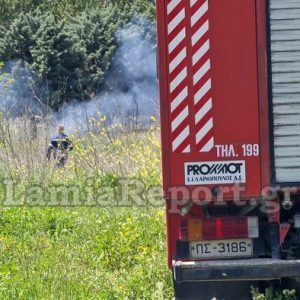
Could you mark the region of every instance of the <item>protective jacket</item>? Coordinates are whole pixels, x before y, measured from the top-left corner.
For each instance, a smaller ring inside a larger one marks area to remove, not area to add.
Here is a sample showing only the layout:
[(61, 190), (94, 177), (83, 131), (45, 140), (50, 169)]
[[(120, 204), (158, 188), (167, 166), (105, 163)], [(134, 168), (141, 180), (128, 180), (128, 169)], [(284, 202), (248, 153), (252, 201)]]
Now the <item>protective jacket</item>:
[(55, 157), (55, 152), (59, 150), (65, 152), (73, 150), (73, 145), (69, 138), (66, 134), (62, 133), (60, 133), (58, 134), (52, 138), (48, 148), (47, 154), (47, 158), (50, 159), (51, 157), (51, 156), (52, 151)]

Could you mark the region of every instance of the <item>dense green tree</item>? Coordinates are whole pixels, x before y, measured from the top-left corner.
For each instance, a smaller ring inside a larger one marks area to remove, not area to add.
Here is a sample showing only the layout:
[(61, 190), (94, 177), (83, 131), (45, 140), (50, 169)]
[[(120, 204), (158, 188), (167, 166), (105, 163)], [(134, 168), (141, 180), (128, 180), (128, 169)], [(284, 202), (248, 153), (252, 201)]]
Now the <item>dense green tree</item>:
[(74, 42), (72, 38), (66, 30), (64, 21), (59, 21), (51, 14), (41, 15), (42, 21), (39, 28), (34, 36), (35, 44), (31, 47), (30, 52), (32, 57), (32, 61), (30, 68), (38, 77), (40, 84), (46, 84), (49, 89), (50, 96), (46, 98), (52, 107), (57, 108), (62, 102), (67, 101), (71, 98), (77, 96), (74, 92), (73, 87), (78, 80), (77, 71), (83, 66), (83, 55), (82, 55), (74, 50)]
[(58, 108), (61, 103), (75, 98), (77, 99), (84, 100), (97, 93), (103, 82), (104, 76), (109, 67), (116, 46), (114, 39), (115, 30), (118, 26), (118, 19), (115, 7), (108, 11), (83, 12), (78, 18), (70, 18), (67, 23), (59, 20), (53, 15), (48, 13), (44, 14), (40, 13), (33, 16), (30, 14), (22, 15), (12, 23), (8, 30), (0, 38), (0, 58), (6, 61), (15, 60), (21, 60), (34, 75), (34, 86), (41, 89), (43, 84), (47, 86), (48, 92), (45, 92), (42, 100), (54, 108)]
[[(19, 73), (30, 74), (30, 80), (22, 81), (30, 83), (30, 89), (39, 101), (57, 110), (63, 102), (76, 99), (81, 101), (89, 99), (98, 93), (101, 89), (107, 72), (110, 68), (113, 56), (118, 45), (115, 35), (116, 31), (135, 16), (144, 16), (151, 19), (154, 15), (154, 6), (147, 0), (135, 0), (131, 1), (123, 0), (69, 0), (51, 1), (25, 0), (20, 3), (16, 0), (7, 0), (7, 15), (0, 17), (0, 60), (7, 63), (13, 61), (14, 65), (18, 65)], [(21, 72), (20, 67), (26, 69), (26, 72)], [(12, 19), (4, 19), (8, 14)], [(16, 13), (23, 9), (23, 13)]]
[(24, 13), (31, 12), (38, 8), (44, 1), (42, 0), (0, 0), (0, 25), (6, 25), (11, 24), (14, 20), (16, 18), (21, 14)]
[(112, 7), (109, 13), (106, 11), (87, 11), (83, 13), (77, 18), (72, 18), (67, 27), (70, 36), (72, 36), (74, 43), (74, 51), (82, 56), (83, 65), (77, 70), (78, 84), (74, 87), (78, 96), (81, 92), (81, 96), (85, 99), (97, 93), (103, 82), (106, 71), (109, 69), (111, 60), (116, 47), (114, 36), (119, 23), (116, 8)]
[(125, 11), (128, 13), (127, 7), (132, 8), (135, 14), (141, 14), (153, 18), (155, 14), (154, 7), (154, 0), (83, 0), (9, 0), (0, 0), (0, 25), (7, 25), (9, 24), (22, 13), (31, 13), (36, 11), (37, 9), (45, 13), (51, 13), (61, 18), (64, 18), (70, 15), (72, 16), (76, 16), (87, 10), (103, 10), (112, 5), (118, 8), (120, 12)]
[(0, 59), (3, 61), (21, 59), (27, 62), (31, 63), (32, 59), (30, 50), (35, 43), (35, 35), (37, 31), (41, 24), (41, 20), (37, 17), (30, 14), (20, 14), (19, 17), (14, 20), (8, 28), (2, 27), (0, 29)]

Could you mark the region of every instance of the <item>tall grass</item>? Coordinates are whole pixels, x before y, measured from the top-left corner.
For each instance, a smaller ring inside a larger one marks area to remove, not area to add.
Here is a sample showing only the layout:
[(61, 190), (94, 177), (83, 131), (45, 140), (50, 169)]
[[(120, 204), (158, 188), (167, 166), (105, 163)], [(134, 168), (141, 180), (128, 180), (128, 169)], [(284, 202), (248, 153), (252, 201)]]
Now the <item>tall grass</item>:
[[(21, 201), (20, 207), (2, 207), (0, 214), (0, 299), (172, 299), (171, 276), (167, 268), (165, 227), (163, 201), (159, 207), (118, 207), (113, 203), (105, 207), (47, 207), (47, 201), (43, 201), (44, 207), (28, 207)], [(34, 121), (24, 117), (18, 120), (7, 120), (2, 116), (0, 120), (0, 175), (2, 179), (12, 179), (16, 181), (16, 196), (21, 199), (26, 197), (25, 190), (33, 185), (49, 186), (54, 184), (67, 185), (77, 184), (83, 191), (87, 181), (93, 181), (98, 187), (107, 186), (118, 188), (122, 178), (139, 178), (149, 187), (160, 183), (160, 157), (158, 137), (159, 129), (155, 124), (150, 130), (128, 133), (119, 125), (109, 127), (105, 126), (105, 119), (100, 117), (89, 121), (89, 131), (84, 134), (76, 133), (71, 137), (75, 146), (66, 167), (62, 169), (57, 168), (54, 162), (48, 162), (44, 156), (49, 140), (52, 123), (48, 120)], [(0, 196), (4, 198), (4, 184), (0, 184), (1, 189)]]
[(92, 177), (98, 180), (102, 178), (109, 178), (113, 181), (119, 178), (141, 178), (148, 186), (160, 184), (160, 157), (159, 128), (156, 123), (148, 130), (144, 130), (127, 132), (121, 125), (106, 126), (105, 118), (101, 117), (88, 120), (87, 131), (83, 133), (74, 131), (70, 137), (75, 147), (70, 154), (69, 162), (64, 169), (57, 169), (55, 161), (46, 161), (46, 151), (55, 127), (51, 120), (34, 120), (26, 117), (9, 121), (0, 115), (0, 172), (2, 177), (9, 178), (19, 181), (25, 185), (32, 182), (47, 183), (79, 183)]

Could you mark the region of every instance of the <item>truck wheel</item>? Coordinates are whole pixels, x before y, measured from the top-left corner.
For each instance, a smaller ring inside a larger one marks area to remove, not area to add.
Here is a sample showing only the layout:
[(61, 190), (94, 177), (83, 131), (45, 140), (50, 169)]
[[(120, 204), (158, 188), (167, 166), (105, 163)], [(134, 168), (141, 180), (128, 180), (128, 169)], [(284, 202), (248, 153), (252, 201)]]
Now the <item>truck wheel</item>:
[(210, 300), (214, 299), (221, 300), (231, 300), (235, 299), (244, 300), (252, 300), (251, 291), (251, 285), (256, 285), (256, 282), (202, 282), (180, 283), (174, 282), (175, 300)]

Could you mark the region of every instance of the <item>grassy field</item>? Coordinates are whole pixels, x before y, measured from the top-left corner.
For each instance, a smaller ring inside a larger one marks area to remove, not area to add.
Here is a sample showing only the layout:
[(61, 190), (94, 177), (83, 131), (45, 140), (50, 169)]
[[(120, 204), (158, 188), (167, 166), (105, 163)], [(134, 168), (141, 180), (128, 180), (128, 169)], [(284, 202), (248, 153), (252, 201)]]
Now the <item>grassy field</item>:
[(45, 209), (24, 209), (19, 208), (2, 211), (0, 219), (0, 261), (0, 299), (171, 299), (171, 282), (170, 275), (166, 267), (164, 224), (164, 211), (157, 209), (111, 209), (89, 208), (64, 209), (60, 208)]
[[(45, 151), (49, 138), (49, 124), (41, 123), (34, 128), (29, 119), (22, 119), (12, 123), (2, 118), (0, 124), (0, 166), (1, 186), (0, 193), (2, 205), (0, 217), (0, 299), (172, 299), (171, 276), (167, 268), (164, 211), (161, 195), (157, 198), (154, 206), (147, 202), (147, 188), (160, 185), (160, 155), (158, 137), (159, 129), (155, 124), (148, 132), (135, 132), (127, 133), (119, 124), (109, 128), (104, 127), (105, 118), (90, 121), (90, 132), (83, 134), (76, 134), (72, 137), (75, 148), (65, 169), (57, 169), (54, 162), (45, 161)], [(137, 202), (133, 197), (122, 203), (122, 180), (126, 183), (130, 196), (135, 188), (131, 183), (138, 182), (144, 190)], [(5, 182), (15, 181), (14, 200), (7, 200), (8, 190)], [(68, 190), (76, 188), (79, 198), (72, 195), (65, 200), (64, 188)], [(103, 194), (108, 196), (96, 201)], [(54, 195), (54, 202), (52, 188), (56, 188)]]

